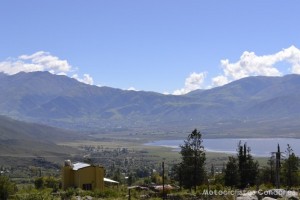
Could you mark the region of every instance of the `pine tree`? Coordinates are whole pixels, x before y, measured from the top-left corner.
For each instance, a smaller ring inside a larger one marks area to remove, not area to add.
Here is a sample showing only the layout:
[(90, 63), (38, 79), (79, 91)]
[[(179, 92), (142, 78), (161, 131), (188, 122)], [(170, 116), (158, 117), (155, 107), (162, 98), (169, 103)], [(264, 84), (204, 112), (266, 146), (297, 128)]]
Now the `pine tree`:
[(226, 166), (224, 179), (226, 185), (229, 186), (234, 187), (238, 186), (240, 188), (244, 188), (248, 186), (252, 186), (255, 185), (257, 180), (259, 171), (258, 170), (258, 162), (253, 160), (253, 158), (251, 154), (251, 149), (247, 147), (246, 142), (243, 146), (240, 141), (237, 150), (237, 158), (231, 157), (229, 157), (229, 160)]
[(230, 155), (229, 160), (226, 165), (226, 168), (224, 170), (224, 181), (226, 186), (235, 187), (237, 187), (239, 183), (239, 178), (238, 163), (236, 158)]
[(204, 148), (202, 144), (202, 136), (200, 132), (196, 129), (190, 134), (189, 134), (183, 145), (180, 146), (181, 150), (180, 152), (182, 156), (182, 161), (180, 165), (180, 169), (182, 177), (182, 182), (183, 186), (191, 189), (193, 185), (196, 192), (196, 186), (201, 184), (202, 183), (206, 180), (206, 175), (204, 167), (206, 158), (205, 155)]
[(288, 143), (287, 151), (286, 149), (287, 159), (284, 161), (283, 166), (283, 173), (286, 180), (285, 181), (287, 186), (290, 188), (290, 187), (298, 185), (300, 182), (298, 174), (300, 163), (299, 157), (296, 156), (293, 151), (293, 150)]
[(238, 145), (238, 166), (240, 181), (240, 186), (241, 188), (245, 188), (246, 187), (248, 183), (247, 182), (247, 175), (248, 177), (247, 170), (247, 150), (246, 143), (243, 145), (241, 145), (241, 140), (240, 143)]
[(238, 156), (239, 168), (240, 184), (240, 188), (244, 188), (248, 186), (252, 186), (255, 185), (257, 177), (258, 177), (258, 162), (253, 160), (253, 158), (250, 152), (251, 152), (251, 150), (249, 146), (247, 149), (247, 145), (245, 142), (243, 146), (240, 141), (240, 143), (238, 145)]
[(210, 175), (212, 178), (215, 176), (215, 169), (214, 164), (211, 164), (211, 168)]

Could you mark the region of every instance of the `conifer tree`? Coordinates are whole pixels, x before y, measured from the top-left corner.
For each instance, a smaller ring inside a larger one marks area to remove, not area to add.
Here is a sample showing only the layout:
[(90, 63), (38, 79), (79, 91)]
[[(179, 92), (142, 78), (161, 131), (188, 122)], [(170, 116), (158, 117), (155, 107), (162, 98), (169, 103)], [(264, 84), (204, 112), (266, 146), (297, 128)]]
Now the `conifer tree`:
[(246, 142), (243, 146), (240, 141), (237, 150), (237, 158), (232, 157), (229, 157), (229, 160), (226, 166), (224, 179), (226, 185), (229, 186), (233, 187), (237, 186), (240, 188), (244, 188), (248, 186), (252, 186), (256, 184), (256, 181), (258, 177), (258, 162), (253, 160), (253, 158), (251, 154), (251, 149), (247, 147)]
[(250, 152), (251, 152), (251, 150), (249, 146), (247, 149), (247, 145), (245, 142), (243, 146), (240, 141), (240, 143), (238, 145), (238, 156), (239, 168), (240, 184), (240, 188), (244, 188), (248, 186), (252, 186), (255, 185), (257, 177), (258, 177), (258, 162), (253, 160), (253, 158)]
[(290, 188), (299, 184), (300, 182), (298, 174), (299, 166), (300, 168), (300, 159), (294, 154), (293, 150), (290, 146), (289, 143), (286, 151), (286, 155), (287, 157), (283, 164), (283, 172), (286, 184), (289, 188)]
[(236, 158), (230, 155), (229, 160), (226, 165), (226, 168), (224, 170), (224, 181), (226, 186), (235, 187), (237, 187), (239, 183), (239, 178), (238, 163)]
[(193, 185), (195, 190), (196, 190), (196, 186), (201, 184), (202, 183), (206, 180), (206, 175), (204, 167), (206, 158), (205, 155), (204, 148), (202, 144), (202, 136), (200, 132), (196, 129), (190, 134), (189, 134), (183, 145), (180, 146), (181, 150), (180, 152), (182, 156), (182, 161), (180, 165), (179, 164), (182, 178), (182, 185), (187, 188), (192, 188)]

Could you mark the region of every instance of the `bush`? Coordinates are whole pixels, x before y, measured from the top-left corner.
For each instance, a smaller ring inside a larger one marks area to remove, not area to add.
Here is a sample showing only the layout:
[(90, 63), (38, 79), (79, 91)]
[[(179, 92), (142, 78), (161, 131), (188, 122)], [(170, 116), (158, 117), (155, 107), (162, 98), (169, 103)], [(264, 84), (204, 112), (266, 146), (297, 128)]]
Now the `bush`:
[(35, 188), (38, 189), (51, 188), (55, 192), (59, 189), (59, 185), (60, 181), (53, 177), (38, 177), (40, 178), (36, 178), (34, 182)]
[(15, 194), (15, 193), (17, 189), (15, 184), (11, 182), (10, 181), (8, 177), (4, 176), (0, 176), (0, 198), (1, 200), (5, 200), (8, 199), (9, 196)]
[(47, 177), (44, 179), (45, 183), (44, 184), (46, 188), (50, 188), (53, 189), (53, 192), (57, 192), (59, 188), (60, 182), (59, 180), (55, 178), (50, 176), (51, 177)]
[(107, 189), (103, 191), (95, 190), (94, 193), (95, 197), (102, 198), (109, 198), (107, 197), (111, 198), (115, 198), (118, 197), (118, 192), (115, 190), (109, 189)]
[(67, 197), (71, 197), (76, 194), (76, 189), (72, 188), (67, 188), (67, 189), (65, 193), (66, 198)]
[(52, 190), (50, 188), (42, 189), (39, 190), (33, 187), (29, 186), (27, 186), (20, 190), (15, 194), (13, 199), (16, 200), (52, 200), (54, 199), (51, 193), (52, 193)]
[(34, 180), (34, 184), (36, 189), (40, 189), (44, 188), (44, 178), (42, 177), (38, 177), (40, 178), (37, 178)]

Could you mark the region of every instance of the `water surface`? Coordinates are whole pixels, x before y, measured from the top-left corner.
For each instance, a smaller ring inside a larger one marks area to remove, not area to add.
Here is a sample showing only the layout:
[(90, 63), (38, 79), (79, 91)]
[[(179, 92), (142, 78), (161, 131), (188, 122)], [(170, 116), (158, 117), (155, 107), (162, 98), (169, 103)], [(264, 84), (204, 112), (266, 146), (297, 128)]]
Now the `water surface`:
[[(233, 139), (224, 138), (218, 139), (203, 139), (203, 144), (206, 151), (211, 152), (220, 152), (232, 154), (236, 153), (237, 146), (240, 140), (243, 143), (247, 142), (247, 146), (251, 148), (251, 152), (253, 156), (266, 157), (271, 156), (271, 152), (277, 151), (277, 144), (279, 144), (281, 148), (281, 152), (285, 152), (287, 148), (287, 143), (291, 146), (295, 154), (299, 156), (300, 154), (300, 139), (288, 138), (254, 138), (244, 139), (246, 138), (241, 139), (237, 138)], [(161, 146), (174, 148), (179, 150), (179, 146), (183, 144), (183, 140), (161, 140), (147, 143), (145, 145), (154, 146)]]

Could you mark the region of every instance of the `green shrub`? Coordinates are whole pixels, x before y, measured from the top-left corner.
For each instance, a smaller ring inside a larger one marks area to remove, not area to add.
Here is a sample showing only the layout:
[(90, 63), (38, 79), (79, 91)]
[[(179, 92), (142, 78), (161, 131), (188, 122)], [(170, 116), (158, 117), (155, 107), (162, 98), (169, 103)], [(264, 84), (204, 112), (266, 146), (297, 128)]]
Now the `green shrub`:
[(34, 181), (34, 184), (36, 189), (43, 189), (44, 187), (44, 178), (42, 177), (38, 177), (40, 178), (36, 178)]
[(51, 188), (55, 193), (59, 188), (59, 184), (60, 184), (59, 180), (51, 176), (47, 177), (40, 177), (35, 179), (34, 182), (35, 188), (38, 189)]
[(4, 176), (0, 176), (0, 198), (1, 200), (5, 200), (8, 199), (9, 196), (15, 194), (15, 193), (17, 189), (15, 184), (11, 182), (10, 181), (8, 177)]
[(77, 193), (76, 190), (77, 189), (71, 188), (67, 188), (66, 192), (65, 193), (65, 197), (71, 197)]
[(118, 191), (110, 189), (107, 189), (103, 191), (95, 190), (94, 192), (94, 196), (100, 198), (115, 198), (119, 196), (119, 195)]
[(51, 194), (51, 190), (48, 189), (40, 190), (33, 189), (29, 191), (22, 191), (19, 193), (15, 195), (14, 200), (53, 200), (53, 198)]

